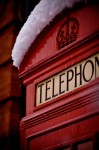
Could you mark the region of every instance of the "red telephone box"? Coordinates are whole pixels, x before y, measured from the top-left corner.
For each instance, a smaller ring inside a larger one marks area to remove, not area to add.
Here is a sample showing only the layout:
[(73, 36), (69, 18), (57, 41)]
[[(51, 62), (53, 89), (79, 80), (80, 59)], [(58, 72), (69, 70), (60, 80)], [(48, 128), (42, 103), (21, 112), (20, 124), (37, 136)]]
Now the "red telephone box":
[(99, 142), (98, 131), (99, 133), (99, 45), (98, 32), (99, 28), (98, 13), (99, 5), (95, 5), (87, 4), (89, 5), (73, 8), (72, 10), (68, 11), (68, 15), (66, 15), (66, 10), (55, 18), (53, 22), (42, 31), (33, 43), (24, 59), (21, 64), (19, 72), (19, 75), (23, 82), (26, 87), (26, 116), (22, 119), (20, 124), (21, 144), (21, 150), (59, 150), (96, 150), (99, 146), (97, 143)]

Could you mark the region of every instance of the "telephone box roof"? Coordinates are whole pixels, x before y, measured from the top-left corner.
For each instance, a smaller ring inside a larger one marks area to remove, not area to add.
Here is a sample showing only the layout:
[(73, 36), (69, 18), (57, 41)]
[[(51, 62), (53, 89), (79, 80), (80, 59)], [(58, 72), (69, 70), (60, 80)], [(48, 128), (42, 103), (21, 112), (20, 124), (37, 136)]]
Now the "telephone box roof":
[(85, 1), (83, 0), (41, 0), (35, 7), (29, 16), (27, 20), (20, 31), (17, 37), (12, 51), (12, 55), (13, 65), (19, 68), (22, 61), (27, 52), (28, 52), (29, 48), (36, 38), (40, 33), (55, 17), (57, 15), (61, 12), (66, 8), (72, 8), (76, 2)]

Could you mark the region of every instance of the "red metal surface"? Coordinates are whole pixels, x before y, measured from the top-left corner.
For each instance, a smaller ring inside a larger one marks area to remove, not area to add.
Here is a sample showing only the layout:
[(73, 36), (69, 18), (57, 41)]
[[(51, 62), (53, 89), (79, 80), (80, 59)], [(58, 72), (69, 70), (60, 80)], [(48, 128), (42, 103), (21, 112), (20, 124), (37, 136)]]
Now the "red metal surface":
[[(83, 150), (81, 149), (87, 150), (91, 149), (95, 150), (96, 148), (97, 142), (99, 139), (96, 135), (99, 131), (99, 77), (87, 84), (81, 87), (50, 101), (36, 107), (35, 102), (36, 96), (35, 98), (36, 85), (40, 82), (73, 65), (78, 63), (95, 54), (99, 52), (99, 46), (98, 31), (99, 23), (97, 19), (98, 17), (98, 6), (87, 6), (78, 10), (73, 10), (69, 15), (69, 17), (74, 17), (78, 19), (80, 26), (80, 28), (77, 41), (65, 47), (60, 50), (57, 50), (56, 41), (56, 34), (59, 28), (65, 19), (64, 17), (58, 21), (54, 22), (46, 32), (43, 31), (43, 39), (38, 40), (37, 45), (33, 44), (30, 51), (22, 62), (21, 67), (19, 71), (20, 77), (23, 81), (23, 83), (26, 87), (26, 117), (23, 118), (20, 125), (21, 141), (21, 150), (40, 150), (44, 149), (49, 150), (60, 148), (59, 149), (75, 150), (73, 149)], [(91, 20), (91, 26), (89, 25)]]
[[(25, 58), (22, 63), (20, 69), (20, 73), (25, 72), (29, 69), (33, 67), (39, 63), (40, 63), (44, 60), (60, 52), (57, 50), (57, 46), (56, 39), (57, 33), (60, 27), (66, 20), (67, 16), (61, 15), (57, 18), (56, 23), (54, 22), (47, 28), (49, 29), (44, 30), (34, 43), (32, 45), (30, 49), (31, 49), (30, 51)], [(77, 9), (70, 12), (69, 17), (70, 18), (75, 17), (79, 22), (80, 27), (78, 35), (78, 39), (77, 40), (79, 43), (99, 30), (98, 12), (98, 5), (92, 5), (89, 7), (83, 7), (79, 10)], [(65, 48), (68, 49), (68, 46)]]

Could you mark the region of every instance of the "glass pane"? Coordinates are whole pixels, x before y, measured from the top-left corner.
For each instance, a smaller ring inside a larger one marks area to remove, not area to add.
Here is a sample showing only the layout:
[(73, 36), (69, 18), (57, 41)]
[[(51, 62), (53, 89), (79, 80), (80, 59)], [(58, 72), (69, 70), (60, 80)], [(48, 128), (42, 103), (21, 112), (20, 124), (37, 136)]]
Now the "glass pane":
[(88, 142), (84, 142), (77, 145), (77, 150), (93, 150), (93, 141), (86, 141)]

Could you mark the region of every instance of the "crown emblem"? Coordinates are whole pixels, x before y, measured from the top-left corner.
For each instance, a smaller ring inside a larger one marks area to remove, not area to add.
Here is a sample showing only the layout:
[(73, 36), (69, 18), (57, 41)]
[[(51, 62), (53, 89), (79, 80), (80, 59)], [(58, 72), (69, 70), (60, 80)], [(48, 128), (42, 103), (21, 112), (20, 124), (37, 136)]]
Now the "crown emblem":
[(60, 28), (57, 34), (56, 40), (57, 40), (58, 49), (60, 49), (64, 47), (77, 40), (77, 37), (79, 28), (79, 24), (76, 18), (70, 18), (64, 22)]

